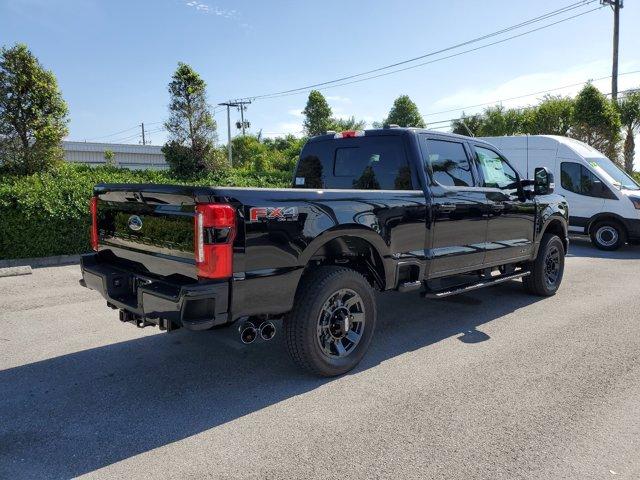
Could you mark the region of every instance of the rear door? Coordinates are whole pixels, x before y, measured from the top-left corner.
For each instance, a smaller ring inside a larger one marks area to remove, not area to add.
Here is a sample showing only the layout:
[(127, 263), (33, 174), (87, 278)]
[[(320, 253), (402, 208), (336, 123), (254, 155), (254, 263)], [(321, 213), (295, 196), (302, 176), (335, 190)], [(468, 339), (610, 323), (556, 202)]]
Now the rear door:
[(430, 278), (472, 270), (483, 264), (485, 253), (484, 247), (487, 232), (486, 203), (485, 193), (477, 188), (477, 174), (471, 160), (471, 149), (465, 141), (454, 138), (421, 133), (420, 140), (424, 163), (429, 177), (433, 210), (432, 223), (426, 226), (432, 229), (432, 234), (427, 236), (427, 255), (430, 260), (429, 273)]
[(525, 197), (519, 182), (520, 176), (504, 157), (495, 150), (484, 144), (474, 144), (475, 161), (480, 178), (482, 189), (486, 198), (488, 210), (488, 223), (485, 264), (494, 265), (504, 262), (508, 263), (523, 258), (530, 257), (533, 247), (536, 213), (536, 205), (533, 199)]

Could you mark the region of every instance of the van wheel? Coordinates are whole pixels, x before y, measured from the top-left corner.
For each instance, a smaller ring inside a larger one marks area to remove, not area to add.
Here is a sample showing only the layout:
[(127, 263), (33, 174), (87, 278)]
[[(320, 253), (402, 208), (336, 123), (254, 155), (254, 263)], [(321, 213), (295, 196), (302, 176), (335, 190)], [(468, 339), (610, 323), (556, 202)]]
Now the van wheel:
[(599, 249), (607, 251), (617, 250), (626, 243), (626, 231), (620, 224), (614, 221), (603, 221), (595, 224), (591, 229), (590, 236), (593, 244)]
[(565, 253), (564, 244), (558, 236), (553, 234), (548, 233), (543, 235), (536, 259), (531, 266), (531, 274), (527, 276), (523, 277), (523, 284), (526, 290), (530, 293), (541, 296), (550, 296), (555, 295), (562, 281), (563, 277), (565, 261)]
[(362, 275), (348, 268), (331, 266), (318, 268), (303, 277), (295, 298), (293, 310), (284, 318), (284, 334), (288, 351), (294, 362), (307, 371), (320, 376), (334, 376), (343, 374), (354, 368), (364, 356), (370, 344), (375, 328), (377, 314), (373, 289)]

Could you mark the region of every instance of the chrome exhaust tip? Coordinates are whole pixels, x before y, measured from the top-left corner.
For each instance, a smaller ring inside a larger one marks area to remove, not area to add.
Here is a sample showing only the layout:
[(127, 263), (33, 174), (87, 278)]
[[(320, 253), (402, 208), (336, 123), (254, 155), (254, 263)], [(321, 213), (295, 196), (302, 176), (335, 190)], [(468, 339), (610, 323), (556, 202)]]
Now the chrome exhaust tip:
[(245, 344), (249, 344), (256, 340), (257, 336), (258, 336), (258, 332), (254, 325), (250, 322), (246, 322), (239, 328), (241, 342)]
[(259, 330), (259, 332), (262, 339), (266, 341), (270, 340), (274, 337), (276, 333), (276, 329), (275, 325), (271, 322), (264, 322), (260, 325)]

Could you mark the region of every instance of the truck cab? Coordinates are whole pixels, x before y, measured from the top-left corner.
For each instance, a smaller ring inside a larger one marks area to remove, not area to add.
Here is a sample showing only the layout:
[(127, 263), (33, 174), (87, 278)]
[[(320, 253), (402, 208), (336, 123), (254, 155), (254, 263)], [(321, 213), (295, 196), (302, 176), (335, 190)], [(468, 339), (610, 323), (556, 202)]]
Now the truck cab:
[(558, 180), (555, 191), (566, 199), (570, 208), (569, 230), (576, 234), (589, 235), (594, 245), (601, 250), (616, 250), (628, 242), (634, 244), (640, 243), (640, 185), (629, 175), (603, 154), (591, 146), (572, 138), (548, 135), (523, 135), (519, 136), (487, 137), (482, 139), (495, 145), (503, 152), (524, 172), (532, 172), (537, 167), (543, 166), (549, 168)]

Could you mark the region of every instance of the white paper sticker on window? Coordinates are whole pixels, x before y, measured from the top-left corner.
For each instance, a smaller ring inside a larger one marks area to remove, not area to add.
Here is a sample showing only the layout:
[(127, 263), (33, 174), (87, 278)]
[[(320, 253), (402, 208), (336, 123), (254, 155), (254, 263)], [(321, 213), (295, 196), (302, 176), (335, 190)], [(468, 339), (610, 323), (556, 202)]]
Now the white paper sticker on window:
[(295, 180), (295, 185), (298, 186), (303, 186), (305, 183), (305, 177), (296, 177)]

